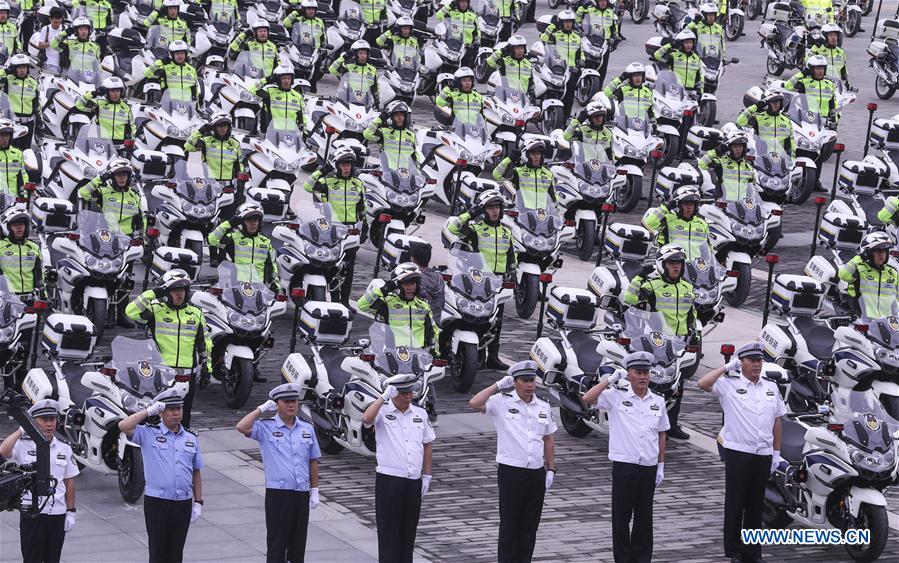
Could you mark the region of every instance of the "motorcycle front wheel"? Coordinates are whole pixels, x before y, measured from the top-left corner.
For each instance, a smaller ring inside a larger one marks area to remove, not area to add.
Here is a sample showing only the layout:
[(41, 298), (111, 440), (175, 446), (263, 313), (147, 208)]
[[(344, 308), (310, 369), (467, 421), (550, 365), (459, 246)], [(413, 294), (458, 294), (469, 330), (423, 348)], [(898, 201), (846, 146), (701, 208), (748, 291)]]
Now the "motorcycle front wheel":
[(253, 377), (255, 368), (252, 362), (245, 358), (238, 358), (233, 358), (231, 367), (225, 375), (222, 385), (223, 398), (226, 405), (230, 408), (237, 409), (242, 407), (248, 399), (252, 389)]
[(766, 69), (768, 73), (774, 76), (778, 76), (782, 75), (785, 69), (784, 65), (775, 59), (768, 57), (766, 63)]
[(477, 373), (478, 361), (478, 349), (477, 345), (467, 342), (461, 342), (458, 349), (455, 353), (453, 359), (451, 373), (451, 381), (455, 390), (462, 393), (468, 392), (474, 382)]
[(484, 53), (477, 56), (474, 71), (475, 77), (478, 83), (486, 83), (489, 75), (489, 69), (487, 62), (488, 55)]
[(869, 16), (873, 9), (874, 0), (864, 0), (859, 4), (862, 9), (862, 14), (865, 16)]
[(145, 482), (145, 478), (143, 468), (142, 451), (138, 448), (127, 446), (122, 458), (119, 462), (118, 471), (118, 481), (120, 494), (125, 502), (132, 504), (136, 503), (140, 499), (143, 494)]
[(575, 99), (581, 106), (586, 107), (594, 95), (599, 91), (600, 85), (598, 77), (592, 76), (588, 76), (581, 80), (578, 84), (575, 90)]
[(815, 174), (814, 172), (808, 169), (804, 169), (801, 180), (800, 189), (793, 199), (792, 203), (799, 205), (807, 201), (813, 192), (816, 183)]
[(712, 100), (709, 100), (705, 102), (701, 102), (699, 116), (699, 124), (706, 127), (713, 127), (715, 121), (717, 110), (717, 106), (716, 102)]
[(860, 16), (859, 12), (855, 11), (849, 11), (847, 15), (847, 19), (844, 25), (845, 32), (848, 37), (853, 37), (857, 34), (860, 29)]
[(738, 273), (736, 288), (731, 292), (726, 294), (725, 298), (729, 305), (733, 307), (739, 307), (744, 303), (748, 296), (751, 284), (751, 268), (749, 264), (743, 263), (734, 264), (734, 268)]
[(645, 20), (648, 14), (648, 0), (631, 0), (631, 4), (629, 12), (633, 23), (640, 24)]
[(592, 220), (582, 220), (578, 227), (576, 238), (579, 258), (584, 261), (588, 261), (592, 255), (596, 241), (596, 222)]
[(762, 13), (761, 2), (760, 0), (750, 0), (747, 6), (746, 15), (749, 20), (754, 20)]
[(103, 337), (106, 325), (108, 304), (108, 300), (104, 299), (95, 299), (91, 298), (85, 307), (85, 311), (89, 319), (93, 322), (96, 334), (96, 342), (100, 343)]
[(330, 455), (335, 455), (340, 453), (344, 449), (342, 445), (338, 444), (331, 434), (323, 431), (316, 427), (316, 433), (321, 450)]
[(724, 29), (725, 39), (732, 42), (737, 40), (742, 35), (744, 26), (744, 20), (743, 16), (739, 15), (730, 14), (728, 18), (727, 24)]
[(628, 175), (626, 184), (624, 188), (616, 193), (615, 204), (619, 211), (625, 213), (632, 211), (638, 203), (642, 195), (642, 177), (635, 175)]
[(855, 545), (845, 544), (846, 551), (853, 560), (861, 562), (870, 562), (878, 559), (885, 547), (889, 534), (889, 521), (886, 508), (882, 506), (878, 506), (865, 503), (860, 506), (858, 517), (851, 522), (851, 527), (862, 530), (867, 529), (870, 534), (870, 543), (863, 545)]
[(531, 317), (536, 307), (539, 296), (539, 283), (538, 276), (528, 273), (524, 273), (514, 292), (516, 311), (520, 318), (527, 319)]
[(558, 8), (561, 4), (561, 0), (548, 0), (548, 7), (554, 10)]
[(681, 139), (680, 136), (671, 134), (664, 135), (665, 141), (665, 147), (663, 156), (659, 166), (662, 167), (670, 166), (677, 157), (680, 152), (680, 143)]
[(559, 408), (560, 417), (563, 427), (571, 436), (579, 438), (585, 437), (592, 432), (592, 428), (585, 424), (581, 418), (576, 414), (562, 407)]
[(564, 113), (563, 108), (556, 106), (545, 109), (541, 122), (541, 128), (544, 135), (549, 135), (553, 130), (562, 128), (564, 117)]
[(792, 518), (786, 514), (783, 510), (766, 500), (763, 505), (762, 516), (762, 520), (765, 526), (772, 529), (780, 529), (788, 527), (792, 521)]
[(878, 75), (875, 78), (875, 91), (878, 97), (883, 100), (890, 99), (896, 91), (896, 85), (892, 85), (887, 81)]

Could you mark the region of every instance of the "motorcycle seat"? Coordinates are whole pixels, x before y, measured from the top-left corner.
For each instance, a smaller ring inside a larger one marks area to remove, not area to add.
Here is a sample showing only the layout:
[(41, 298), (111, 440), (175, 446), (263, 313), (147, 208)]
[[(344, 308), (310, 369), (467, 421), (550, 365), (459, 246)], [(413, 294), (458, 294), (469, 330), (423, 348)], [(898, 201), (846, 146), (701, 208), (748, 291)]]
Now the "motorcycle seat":
[(86, 400), (94, 394), (93, 390), (85, 386), (81, 382), (81, 377), (90, 369), (77, 363), (63, 363), (61, 370), (69, 390), (69, 396), (72, 402), (79, 408), (84, 404)]
[(586, 333), (574, 331), (568, 334), (568, 339), (574, 351), (577, 361), (579, 367), (583, 373), (591, 374), (595, 374), (605, 359), (597, 350), (598, 341)]
[(782, 420), (782, 433), (780, 454), (782, 458), (792, 463), (803, 461), (804, 455), (805, 437), (806, 429), (803, 425), (785, 417)]
[(337, 348), (329, 347), (323, 347), (320, 351), (320, 356), (323, 362), (327, 377), (333, 389), (342, 392), (344, 385), (350, 381), (352, 374), (343, 370), (341, 366), (344, 359), (351, 356), (349, 352)]
[(794, 322), (796, 327), (805, 340), (809, 351), (816, 359), (826, 362), (831, 359), (835, 340), (833, 331), (828, 327), (818, 323), (810, 317), (795, 317)]

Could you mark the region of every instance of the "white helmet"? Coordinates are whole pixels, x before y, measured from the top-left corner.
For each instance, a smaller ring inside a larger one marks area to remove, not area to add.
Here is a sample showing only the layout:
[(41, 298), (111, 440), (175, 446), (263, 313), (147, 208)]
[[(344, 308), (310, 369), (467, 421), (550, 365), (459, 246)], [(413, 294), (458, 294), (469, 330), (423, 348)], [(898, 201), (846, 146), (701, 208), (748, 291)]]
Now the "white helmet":
[(402, 16), (396, 20), (395, 25), (396, 28), (405, 27), (414, 27), (414, 22), (412, 18), (408, 16)]
[(420, 281), (421, 277), (421, 270), (417, 265), (411, 262), (406, 262), (397, 266), (393, 271), (390, 279), (397, 284), (407, 281)]
[(11, 8), (9, 3), (5, 1), (1, 1), (3, 2), (0, 2), (0, 11), (10, 11)]
[(170, 7), (176, 7), (180, 9), (181, 5), (181, 0), (164, 0), (162, 6), (162, 7), (166, 9)]
[(170, 54), (174, 55), (175, 52), (182, 51), (186, 53), (189, 52), (190, 47), (185, 41), (181, 40), (176, 40), (169, 43), (168, 50)]
[(8, 69), (13, 69), (18, 66), (25, 66), (32, 67), (32, 63), (29, 57), (23, 53), (17, 53), (10, 57), (7, 61), (7, 65), (6, 65)]
[(842, 32), (841, 28), (837, 25), (833, 23), (828, 23), (823, 25), (821, 29), (821, 33), (826, 36), (829, 33), (836, 33), (841, 34)]
[(354, 42), (351, 46), (350, 50), (355, 52), (361, 49), (366, 50), (370, 50), (371, 48), (369, 43), (365, 39), (361, 39)]
[(159, 288), (168, 291), (179, 288), (189, 288), (192, 281), (189, 275), (183, 269), (173, 269), (164, 273), (160, 279)]
[(303, 0), (300, 4), (300, 8), (305, 9), (309, 8), (313, 8), (318, 9), (318, 2), (315, 0)]
[(344, 146), (336, 150), (331, 157), (332, 162), (334, 166), (342, 162), (350, 162), (351, 164), (355, 164), (357, 157), (355, 152), (352, 148)]
[(876, 250), (888, 250), (892, 248), (893, 242), (889, 235), (881, 231), (878, 231), (865, 235), (861, 242), (859, 249), (863, 259), (867, 261), (871, 261), (872, 253)]
[(8, 134), (12, 135), (15, 130), (15, 125), (12, 120), (3, 118), (5, 119), (0, 119), (0, 134)]
[(624, 72), (628, 75), (628, 79), (635, 74), (641, 74), (645, 75), (646, 70), (643, 64), (638, 62), (631, 62), (626, 68)]
[(277, 66), (272, 72), (272, 77), (275, 78), (279, 77), (283, 75), (289, 75), (294, 76), (295, 72), (294, 68), (290, 65), (282, 63)]
[(722, 143), (730, 149), (734, 144), (741, 144), (745, 145), (748, 144), (748, 138), (745, 132), (741, 130), (736, 130), (731, 132), (723, 139)]
[(269, 30), (270, 26), (269, 22), (264, 18), (257, 18), (251, 27), (253, 31), (264, 28), (264, 29)]
[(709, 14), (713, 14), (717, 16), (718, 12), (718, 7), (714, 4), (709, 3), (705, 3), (700, 5), (699, 9), (700, 13), (704, 16)]
[(686, 252), (683, 246), (679, 244), (672, 243), (662, 246), (657, 255), (655, 262), (655, 269), (658, 274), (664, 278), (666, 275), (664, 264), (671, 261), (679, 261), (684, 262), (686, 259)]
[(557, 19), (559, 22), (566, 21), (574, 21), (576, 18), (575, 12), (569, 9), (566, 9), (558, 14)]
[(104, 79), (101, 84), (101, 87), (107, 91), (115, 89), (124, 90), (125, 86), (123, 81), (119, 77), (115, 76), (111, 76)]
[(113, 175), (119, 172), (124, 171), (129, 173), (129, 175), (132, 174), (133, 170), (129, 160), (124, 158), (113, 158), (108, 164), (106, 170), (107, 174)]
[(409, 128), (410, 126), (411, 109), (407, 103), (401, 100), (392, 100), (386, 107), (384, 112), (392, 126), (393, 124), (393, 115), (397, 113), (405, 113), (404, 127)]
[(10, 235), (11, 233), (9, 226), (14, 223), (20, 222), (24, 222), (26, 226), (26, 231), (25, 236), (27, 239), (28, 233), (28, 228), (30, 225), (30, 216), (27, 210), (20, 206), (13, 206), (4, 211), (0, 217), (0, 227), (5, 234)]
[(210, 125), (214, 127), (224, 122), (230, 127), (232, 124), (232, 119), (229, 113), (223, 112), (219, 112), (212, 115), (209, 121)]
[(828, 63), (826, 58), (821, 55), (812, 55), (806, 62), (806, 69), (811, 70), (816, 67), (827, 67)]
[(258, 202), (246, 202), (238, 207), (235, 214), (234, 219), (239, 222), (242, 223), (248, 219), (256, 217), (261, 222), (264, 216), (264, 209)]
[(505, 199), (498, 189), (487, 189), (479, 194), (476, 198), (477, 205), (483, 208), (492, 205), (500, 205), (502, 208), (505, 204)]
[(457, 81), (467, 77), (472, 79), (475, 77), (474, 73), (471, 68), (463, 66), (456, 70), (453, 76)]
[(585, 113), (588, 118), (600, 114), (604, 116), (602, 117), (607, 117), (608, 109), (601, 101), (592, 101), (587, 105), (585, 109)]
[(671, 204), (678, 206), (684, 202), (691, 202), (698, 203), (701, 199), (701, 194), (698, 187), (691, 185), (686, 185), (678, 187), (674, 190), (671, 196)]
[(510, 47), (514, 47), (518, 46), (527, 47), (527, 40), (521, 35), (515, 34), (517, 35), (513, 35), (508, 39), (507, 44)]
[(688, 29), (684, 29), (675, 36), (675, 41), (680, 42), (687, 40), (696, 40), (696, 36), (694, 32)]
[[(87, 27), (92, 30), (92, 25), (90, 19), (85, 16), (80, 16), (76, 18), (72, 21), (72, 26), (76, 29), (80, 27)], [(0, 11), (2, 11), (2, 7), (0, 7)]]

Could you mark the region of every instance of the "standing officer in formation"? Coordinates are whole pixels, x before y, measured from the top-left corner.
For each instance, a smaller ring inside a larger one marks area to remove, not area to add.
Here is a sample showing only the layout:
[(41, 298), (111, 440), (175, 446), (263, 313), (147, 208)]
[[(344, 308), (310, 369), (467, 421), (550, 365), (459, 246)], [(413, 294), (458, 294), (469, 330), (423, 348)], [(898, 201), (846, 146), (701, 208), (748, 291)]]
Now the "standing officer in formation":
[[(181, 563), (189, 526), (201, 516), (203, 501), (201, 475), (200, 471), (204, 466), (197, 435), (181, 426), (184, 392), (176, 388), (170, 388), (160, 393), (149, 408), (140, 411), (120, 421), (117, 427), (132, 441), (141, 447), (145, 480), (144, 501), (144, 513), (147, 530), (150, 563)], [(159, 415), (162, 424), (139, 424), (149, 417)]]
[(378, 538), (379, 561), (395, 563), (411, 563), (420, 513), (422, 499), (428, 492), (431, 478), (432, 444), (436, 437), (430, 424), (427, 412), (422, 408), (412, 403), (417, 376), (413, 375), (396, 376), (397, 381), (387, 387), (383, 395), (367, 408), (361, 420), (367, 425), (374, 424), (377, 456), (375, 503)]
[[(34, 404), (28, 411), (36, 427), (50, 442), (50, 475), (56, 482), (52, 498), (39, 497), (38, 506), (43, 506), (39, 515), (20, 513), (19, 525), (22, 559), (23, 563), (59, 563), (65, 535), (74, 528), (76, 520), (74, 477), (80, 473), (74, 461), (71, 447), (55, 438), (59, 405), (54, 399), (44, 399)], [(20, 428), (3, 440), (0, 446), (0, 457), (21, 465), (33, 464), (37, 461), (36, 443)], [(30, 492), (22, 497), (22, 506), (29, 506), (32, 501)]]
[(781, 418), (787, 411), (775, 383), (761, 377), (763, 357), (761, 345), (754, 341), (737, 349), (737, 359), (708, 373), (698, 381), (698, 388), (717, 395), (724, 413), (724, 425), (718, 439), (723, 442), (725, 467), (724, 547), (726, 557), (730, 557), (732, 562), (754, 563), (762, 561), (761, 546), (742, 544), (741, 529), (762, 528), (762, 512), (765, 490), (769, 477), (780, 462)]
[(497, 431), (497, 453), (500, 520), (498, 546), (498, 562), (526, 563), (531, 561), (542, 511), (545, 493), (552, 485), (555, 472), (553, 434), (558, 430), (549, 404), (535, 396), (537, 365), (534, 361), (522, 361), (511, 366), (504, 378), (475, 395), (469, 402), (470, 407), (491, 416)]
[[(264, 465), (266, 484), (265, 507), (267, 535), (267, 563), (300, 563), (304, 562), (309, 512), (319, 505), (318, 474), (318, 460), (321, 454), (313, 424), (297, 416), (301, 389), (298, 384), (287, 383), (275, 387), (269, 394), (270, 399), (244, 417), (236, 426), (236, 430), (259, 443)], [(264, 413), (277, 413), (273, 417), (259, 420)]]
[(609, 458), (612, 462), (612, 518), (613, 552), (616, 563), (651, 562), (653, 539), (652, 506), (655, 489), (663, 481), (666, 432), (670, 428), (664, 398), (648, 390), (653, 355), (646, 352), (636, 352), (625, 356), (626, 377), (631, 386), (615, 385), (625, 374), (622, 370), (618, 370), (583, 395), (583, 403), (589, 408), (597, 408), (608, 412), (609, 428)]

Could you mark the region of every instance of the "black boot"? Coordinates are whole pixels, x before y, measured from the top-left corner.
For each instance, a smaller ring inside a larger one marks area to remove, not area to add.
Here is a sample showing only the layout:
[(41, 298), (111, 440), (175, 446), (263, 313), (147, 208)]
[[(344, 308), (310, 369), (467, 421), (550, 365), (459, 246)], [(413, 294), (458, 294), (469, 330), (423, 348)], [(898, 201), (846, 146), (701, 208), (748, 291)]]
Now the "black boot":
[(685, 379), (681, 377), (677, 393), (678, 393), (674, 404), (668, 413), (669, 415), (670, 428), (667, 432), (668, 437), (671, 438), (681, 440), (685, 440), (689, 439), (690, 435), (681, 429), (679, 425), (679, 415), (684, 389)]
[(128, 318), (125, 313), (125, 309), (130, 299), (130, 295), (125, 295), (123, 299), (117, 304), (117, 315), (116, 326), (127, 329), (131, 329), (135, 327), (135, 323)]
[(268, 381), (266, 377), (260, 375), (260, 374), (257, 369), (254, 373), (253, 377), (253, 381), (259, 383), (265, 383)]
[(501, 371), (505, 371), (509, 369), (509, 365), (504, 362), (497, 356), (488, 356), (485, 366), (488, 369), (496, 370)]
[(489, 369), (504, 371), (509, 369), (509, 365), (502, 361), (499, 357), (500, 338), (502, 327), (502, 322), (504, 311), (504, 305), (500, 305), (497, 315), (497, 321), (494, 329), (495, 333), (495, 338), (488, 344), (488, 356), (486, 360), (485, 367)]

